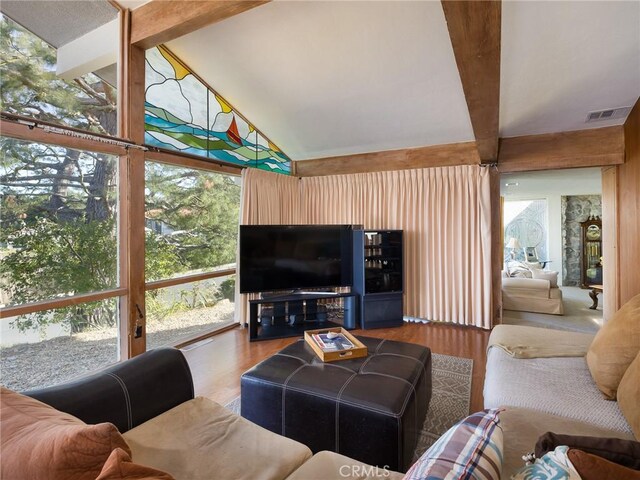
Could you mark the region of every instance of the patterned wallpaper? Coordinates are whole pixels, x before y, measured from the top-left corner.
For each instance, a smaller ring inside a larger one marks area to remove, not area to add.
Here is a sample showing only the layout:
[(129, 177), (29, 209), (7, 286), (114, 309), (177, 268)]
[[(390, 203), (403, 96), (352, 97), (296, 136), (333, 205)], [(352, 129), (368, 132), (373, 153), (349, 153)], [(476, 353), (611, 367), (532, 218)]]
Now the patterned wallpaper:
[(578, 196), (563, 196), (561, 201), (562, 215), (563, 262), (563, 285), (575, 286), (579, 286), (580, 282), (580, 242), (581, 230), (580, 223), (586, 220), (591, 216), (602, 216), (601, 195), (580, 195)]

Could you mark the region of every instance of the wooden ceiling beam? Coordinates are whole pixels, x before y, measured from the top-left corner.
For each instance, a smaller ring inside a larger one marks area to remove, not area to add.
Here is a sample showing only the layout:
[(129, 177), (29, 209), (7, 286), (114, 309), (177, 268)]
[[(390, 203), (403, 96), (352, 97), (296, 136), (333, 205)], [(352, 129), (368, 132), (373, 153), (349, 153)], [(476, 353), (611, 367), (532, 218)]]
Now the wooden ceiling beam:
[(466, 142), (464, 143), (448, 144), (390, 151), (386, 151), (322, 158), (293, 162), (295, 176), (315, 176), (358, 173), (444, 166), (479, 164), (480, 160), (476, 149), (475, 142)]
[(501, 24), (501, 1), (473, 1), (441, 0), (466, 100), (480, 158), (482, 163), (494, 163), (498, 157), (500, 76)]
[(504, 173), (511, 172), (577, 168), (615, 165), (624, 163), (625, 148), (624, 137), (624, 131), (622, 125), (602, 128), (506, 138), (501, 138), (498, 162), (498, 170)]
[(200, 29), (206, 26), (226, 19), (269, 2), (271, 0), (209, 0), (205, 1), (177, 0), (168, 1), (164, 0), (153, 0), (132, 11), (131, 16), (131, 44), (144, 49), (148, 49)]

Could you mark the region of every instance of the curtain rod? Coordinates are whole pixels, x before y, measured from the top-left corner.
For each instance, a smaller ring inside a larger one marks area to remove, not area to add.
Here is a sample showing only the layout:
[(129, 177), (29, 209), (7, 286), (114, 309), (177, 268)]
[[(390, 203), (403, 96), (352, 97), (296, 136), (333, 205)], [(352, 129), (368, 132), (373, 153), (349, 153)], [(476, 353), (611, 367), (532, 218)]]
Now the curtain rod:
[(71, 127), (61, 126), (19, 115), (12, 114), (5, 112), (1, 112), (0, 119), (27, 126), (30, 129), (39, 128), (48, 133), (52, 133), (99, 142), (121, 147), (127, 149), (133, 148), (145, 151), (149, 149), (145, 146), (136, 144), (123, 139), (95, 133), (87, 132)]

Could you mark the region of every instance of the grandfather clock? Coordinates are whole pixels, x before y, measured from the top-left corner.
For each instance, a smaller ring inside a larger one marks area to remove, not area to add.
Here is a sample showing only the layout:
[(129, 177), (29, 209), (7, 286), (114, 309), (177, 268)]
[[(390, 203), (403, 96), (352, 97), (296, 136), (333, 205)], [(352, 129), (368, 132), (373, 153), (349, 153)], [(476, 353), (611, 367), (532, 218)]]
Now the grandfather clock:
[(589, 288), (593, 285), (602, 285), (603, 278), (602, 273), (602, 223), (600, 217), (593, 216), (581, 223), (581, 284), (582, 288)]

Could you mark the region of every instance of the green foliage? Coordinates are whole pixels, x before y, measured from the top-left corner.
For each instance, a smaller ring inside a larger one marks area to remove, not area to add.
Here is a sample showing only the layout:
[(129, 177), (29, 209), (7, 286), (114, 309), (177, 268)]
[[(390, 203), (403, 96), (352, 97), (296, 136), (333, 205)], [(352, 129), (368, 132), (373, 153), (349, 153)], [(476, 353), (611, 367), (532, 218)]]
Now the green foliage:
[[(240, 196), (240, 188), (232, 177), (203, 171), (170, 166), (149, 162), (146, 166), (146, 216), (161, 223), (171, 231), (162, 237), (173, 246), (181, 264), (174, 270), (174, 274), (206, 269), (235, 262)], [(149, 267), (147, 271), (147, 281), (162, 278), (162, 273)], [(148, 266), (153, 261), (149, 252), (146, 256)]]
[(232, 302), (234, 301), (235, 297), (235, 276), (232, 277), (220, 283), (220, 290), (223, 298), (227, 299)]
[[(113, 288), (118, 285), (117, 212), (117, 159), (105, 155), (3, 138), (0, 165), (0, 285), (10, 298), (12, 305)], [(203, 270), (235, 262), (240, 187), (232, 177), (149, 162), (146, 167), (146, 217), (162, 226), (162, 232), (147, 231), (145, 243), (145, 268), (147, 281)], [(68, 83), (55, 75), (56, 50), (0, 13), (0, 108), (4, 111), (102, 133), (114, 134), (116, 130), (116, 90), (92, 73)], [(107, 300), (18, 317), (13, 324), (20, 330), (41, 329), (52, 323), (68, 325), (73, 332), (96, 326), (114, 326), (117, 320), (116, 300)], [(222, 298), (233, 298), (233, 286), (224, 282), (220, 288), (213, 283), (188, 285), (174, 296), (155, 291), (146, 296), (148, 318), (161, 318), (184, 309), (213, 305)]]

